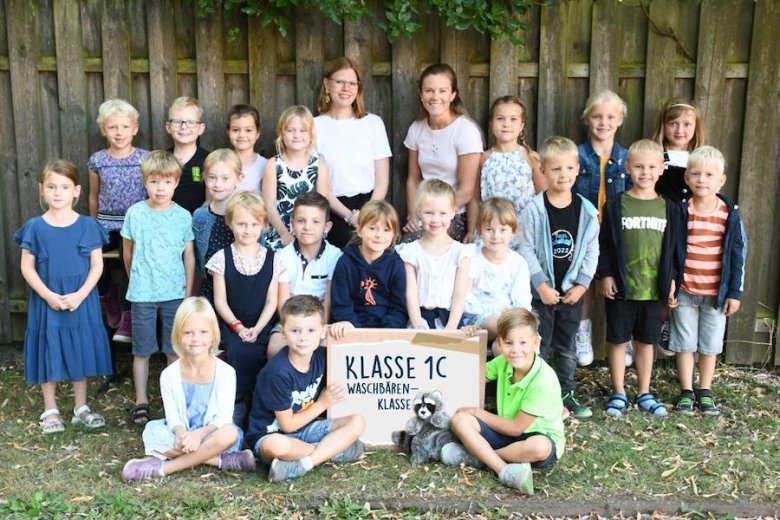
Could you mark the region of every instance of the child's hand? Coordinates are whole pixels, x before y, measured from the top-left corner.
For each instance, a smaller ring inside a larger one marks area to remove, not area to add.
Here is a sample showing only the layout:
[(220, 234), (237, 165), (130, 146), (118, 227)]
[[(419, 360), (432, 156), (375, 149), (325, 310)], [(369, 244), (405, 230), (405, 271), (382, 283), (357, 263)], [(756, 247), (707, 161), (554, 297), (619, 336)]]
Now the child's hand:
[(566, 292), (561, 301), (561, 302), (565, 304), (572, 305), (576, 304), (582, 297), (587, 290), (587, 288), (580, 284), (576, 284)]
[(72, 293), (61, 296), (61, 303), (63, 306), (63, 310), (68, 310), (72, 312), (76, 310), (84, 300), (84, 297), (80, 295), (76, 292)]
[(676, 297), (675, 298), (675, 293), (676, 285), (674, 280), (672, 280), (671, 285), (670, 292), (668, 298), (667, 304), (670, 309), (672, 309), (678, 306), (678, 301)]
[(178, 445), (178, 451), (185, 453), (191, 453), (197, 451), (201, 444), (201, 437), (194, 432), (188, 431), (184, 431), (180, 434), (177, 434), (176, 439), (176, 445)]
[(350, 226), (357, 229), (357, 225), (359, 216), (359, 210), (355, 209), (353, 209), (348, 217), (345, 218), (345, 222)]
[(617, 287), (614, 278), (610, 276), (602, 278), (601, 283), (601, 290), (607, 299), (614, 300), (617, 293)]
[(334, 404), (344, 399), (346, 393), (346, 389), (344, 385), (339, 383), (332, 383), (327, 386), (320, 395), (317, 401), (321, 403), (327, 410)]
[(339, 340), (343, 338), (347, 331), (354, 329), (354, 327), (351, 322), (345, 321), (333, 323), (328, 325), (328, 332), (330, 336), (337, 340)]
[(430, 328), (425, 320), (421, 320), (423, 321), (415, 322), (410, 322), (411, 327), (412, 329), (423, 330), (429, 330)]
[(560, 295), (557, 290), (553, 288), (547, 283), (545, 282), (538, 287), (537, 290), (540, 296), (540, 298), (545, 305), (555, 305), (559, 303), (560, 299)]
[(62, 300), (62, 296), (53, 292), (49, 292), (51, 293), (44, 298), (46, 302), (53, 310), (58, 311), (62, 311), (66, 309)]
[(461, 327), (461, 331), (468, 337), (472, 337), (477, 335), (481, 329), (476, 325), (468, 325)]
[(737, 299), (727, 298), (724, 304), (724, 311), (727, 317), (735, 314), (739, 310), (741, 302)]

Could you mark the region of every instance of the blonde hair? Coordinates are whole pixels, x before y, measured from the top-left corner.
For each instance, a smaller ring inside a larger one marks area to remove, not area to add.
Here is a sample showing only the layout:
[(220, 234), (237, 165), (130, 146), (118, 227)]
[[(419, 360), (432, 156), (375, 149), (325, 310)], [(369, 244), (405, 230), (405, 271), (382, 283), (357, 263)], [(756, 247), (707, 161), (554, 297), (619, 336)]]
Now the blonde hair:
[(276, 130), (277, 136), (275, 143), (276, 149), (278, 154), (283, 155), (287, 151), (284, 142), (283, 135), (286, 128), (294, 117), (299, 117), (309, 132), (311, 140), (308, 151), (310, 155), (315, 153), (317, 148), (316, 139), (316, 132), (313, 115), (309, 109), (302, 105), (298, 105), (289, 107), (282, 113), (278, 121)]
[[(372, 200), (367, 202), (360, 208), (357, 225), (357, 229), (360, 229), (367, 225), (377, 222), (387, 223), (388, 227), (390, 227), (393, 233), (393, 239), (391, 247), (400, 239), (400, 231), (399, 218), (397, 213), (393, 206), (383, 200)], [(351, 243), (360, 243), (360, 238), (356, 233), (352, 238)]]
[(542, 165), (551, 160), (563, 156), (570, 156), (575, 157), (579, 162), (579, 157), (577, 145), (570, 139), (562, 136), (553, 136), (547, 139), (546, 139), (539, 152)]
[[(330, 80), (334, 73), (343, 70), (353, 70), (356, 76), (358, 85), (356, 98), (352, 105), (352, 110), (356, 119), (360, 119), (366, 115), (361, 71), (357, 63), (353, 60), (347, 57), (340, 57), (327, 63), (325, 69), (324, 78)], [(317, 109), (320, 114), (325, 114), (330, 110), (331, 104), (331, 98), (322, 81), (319, 96), (317, 102)]]
[(664, 157), (664, 150), (660, 143), (650, 139), (642, 139), (634, 142), (628, 149), (628, 159), (630, 160), (633, 155), (639, 153), (649, 153), (659, 155), (662, 161)]
[(236, 191), (229, 199), (225, 211), (225, 221), (228, 225), (232, 224), (235, 213), (237, 209), (242, 208), (248, 211), (258, 222), (262, 223), (264, 227), (267, 225), (267, 208), (262, 198), (258, 193), (249, 191)]
[(513, 233), (517, 233), (518, 225), (517, 214), (516, 209), (513, 203), (507, 199), (498, 197), (491, 197), (483, 202), (480, 206), (477, 221), (477, 226), (478, 230), (487, 225), (494, 219), (498, 220), (500, 224), (510, 226)]
[(223, 148), (212, 151), (204, 161), (204, 178), (214, 166), (218, 164), (224, 164), (240, 179), (243, 174), (242, 165), (240, 159), (232, 149)]
[(180, 96), (175, 99), (170, 106), (168, 110), (168, 115), (169, 119), (173, 117), (173, 113), (181, 110), (188, 107), (194, 107), (198, 115), (198, 119), (202, 119), (203, 111), (202, 113), (202, 108), (199, 102), (196, 98), (189, 96)]
[(96, 122), (101, 129), (105, 126), (106, 120), (112, 117), (127, 117), (137, 122), (139, 118), (139, 112), (128, 102), (122, 99), (114, 98), (104, 101), (99, 107)]
[(725, 157), (718, 149), (712, 146), (706, 145), (695, 149), (689, 155), (687, 164), (687, 168), (690, 169), (692, 165), (707, 163), (714, 164), (720, 169), (720, 173), (725, 173)]
[(212, 332), (212, 343), (209, 348), (209, 353), (213, 355), (216, 353), (221, 339), (217, 317), (213, 308), (206, 298), (198, 296), (185, 298), (177, 309), (172, 326), (171, 337), (171, 341), (174, 352), (181, 358), (182, 352), (180, 342), (180, 337), (186, 321), (192, 317), (197, 316), (201, 316), (207, 321)]
[(159, 150), (151, 151), (141, 164), (141, 169), (144, 183), (152, 176), (180, 178), (182, 173), (182, 166), (178, 159), (171, 153), (165, 150)]
[(610, 103), (617, 105), (621, 111), (623, 118), (625, 118), (627, 114), (627, 104), (621, 97), (611, 90), (606, 89), (597, 92), (593, 94), (587, 99), (586, 104), (581, 116), (584, 121), (586, 119), (595, 106), (603, 104)]
[(415, 197), (414, 206), (415, 212), (418, 214), (422, 206), (429, 197), (446, 197), (450, 202), (453, 209), (456, 209), (456, 195), (454, 190), (450, 184), (438, 179), (427, 179), (420, 183)]
[(680, 117), (687, 112), (693, 112), (695, 119), (695, 127), (693, 136), (691, 140), (688, 144), (688, 151), (691, 151), (706, 144), (706, 135), (701, 111), (697, 105), (692, 101), (682, 98), (674, 98), (667, 101), (659, 112), (658, 123), (653, 139), (660, 143), (665, 149), (668, 148), (668, 144), (665, 133), (665, 125), (669, 122)]
[(511, 331), (515, 329), (527, 327), (538, 334), (539, 325), (539, 321), (538, 317), (535, 313), (524, 308), (513, 308), (504, 311), (499, 317), (497, 323), (497, 337), (502, 340), (507, 338)]

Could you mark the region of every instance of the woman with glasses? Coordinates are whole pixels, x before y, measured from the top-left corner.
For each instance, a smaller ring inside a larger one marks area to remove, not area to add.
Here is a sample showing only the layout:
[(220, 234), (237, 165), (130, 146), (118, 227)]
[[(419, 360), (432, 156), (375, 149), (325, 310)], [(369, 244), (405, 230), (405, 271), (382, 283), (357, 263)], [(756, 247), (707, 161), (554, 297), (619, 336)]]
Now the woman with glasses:
[(314, 119), (318, 140), (318, 150), (324, 159), (330, 172), (331, 206), (333, 226), (328, 235), (328, 241), (340, 248), (346, 245), (358, 220), (359, 209), (369, 200), (383, 200), (387, 194), (389, 183), (389, 159), (392, 154), (383, 121), (380, 117), (366, 112), (364, 101), (360, 69), (352, 59), (341, 57), (327, 64), (317, 104), (319, 115)]

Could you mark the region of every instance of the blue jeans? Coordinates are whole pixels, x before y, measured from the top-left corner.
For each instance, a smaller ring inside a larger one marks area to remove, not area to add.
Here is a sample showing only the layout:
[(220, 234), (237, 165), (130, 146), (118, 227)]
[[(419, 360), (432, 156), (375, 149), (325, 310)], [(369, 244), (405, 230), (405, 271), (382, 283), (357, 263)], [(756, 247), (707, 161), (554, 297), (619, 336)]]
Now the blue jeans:
[[(533, 310), (538, 314), (540, 322), (539, 331), (541, 338), (540, 354), (556, 371), (563, 395), (575, 389), (574, 375), (577, 364), (575, 338), (582, 315), (583, 300), (581, 299), (574, 305), (565, 304), (545, 305), (541, 300), (533, 299), (532, 304)], [(555, 358), (553, 363), (553, 353)]]

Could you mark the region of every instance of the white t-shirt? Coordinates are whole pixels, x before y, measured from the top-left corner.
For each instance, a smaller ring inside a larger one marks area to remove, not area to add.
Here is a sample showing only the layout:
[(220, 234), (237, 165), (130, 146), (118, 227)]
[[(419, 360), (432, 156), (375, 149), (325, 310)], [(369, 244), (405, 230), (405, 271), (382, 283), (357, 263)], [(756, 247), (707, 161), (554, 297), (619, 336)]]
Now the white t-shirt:
[(675, 166), (683, 168), (687, 168), (687, 164), (689, 156), (689, 151), (667, 150), (666, 152), (669, 159), (669, 165)]
[(340, 249), (325, 241), (325, 247), (317, 257), (304, 265), (304, 261), (295, 248), (294, 243), (290, 243), (277, 252), (276, 257), (280, 259), (286, 268), (279, 279), (279, 283), (288, 283), (290, 296), (305, 294), (314, 296), (324, 301), (326, 293), (327, 283), (331, 281), (336, 264), (342, 253)]
[(440, 308), (447, 309), (451, 307), (457, 269), (462, 259), (470, 257), (474, 251), (474, 246), (453, 241), (449, 249), (443, 255), (435, 256), (428, 253), (421, 247), (419, 240), (413, 242), (397, 245), (396, 250), (402, 260), (415, 268), (419, 303), (421, 308), (429, 309)]
[(256, 159), (250, 166), (243, 168), (243, 178), (236, 190), (247, 191), (251, 191), (259, 193), (261, 189), (262, 176), (264, 168), (267, 162), (267, 159), (256, 153)]
[(482, 254), (482, 248), (479, 248), (472, 258), (470, 265), (470, 276), (472, 284), (466, 300), (464, 313), (476, 315), (482, 319), (488, 316), (499, 316), (503, 310), (510, 308), (523, 308), (531, 310), (531, 286), (529, 269), (525, 259), (515, 251), (510, 250), (508, 258), (501, 264), (495, 264), (488, 261)]
[(336, 196), (351, 196), (371, 192), (375, 186), (375, 174), (374, 161), (392, 156), (392, 154), (384, 124), (381, 118), (373, 114), (366, 114), (363, 118), (335, 119), (323, 114), (314, 119), (317, 136), (318, 151), (324, 158), (328, 168), (331, 192)]
[(418, 151), (418, 163), (424, 180), (435, 178), (447, 182), (457, 191), (457, 169), (459, 156), (472, 153), (481, 153), (483, 149), (482, 137), (479, 128), (472, 120), (464, 116), (459, 116), (449, 125), (442, 129), (432, 129), (429, 125), (427, 119), (415, 121), (410, 127), (404, 142), (406, 149)]

